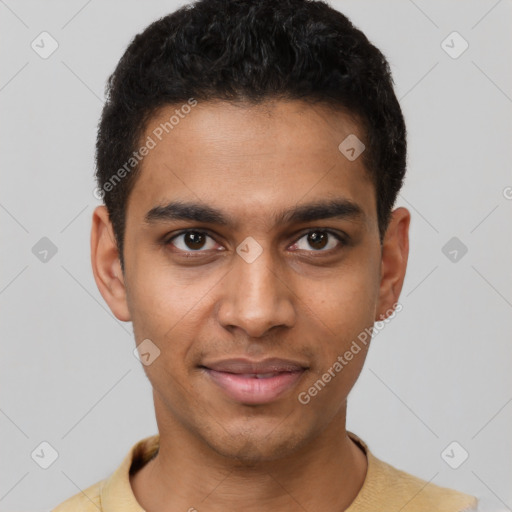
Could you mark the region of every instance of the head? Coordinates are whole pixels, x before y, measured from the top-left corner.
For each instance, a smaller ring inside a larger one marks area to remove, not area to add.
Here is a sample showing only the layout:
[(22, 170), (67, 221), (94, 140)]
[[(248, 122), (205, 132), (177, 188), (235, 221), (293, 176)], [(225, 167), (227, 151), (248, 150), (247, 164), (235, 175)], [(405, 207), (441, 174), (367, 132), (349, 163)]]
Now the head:
[[(205, 0), (185, 7), (157, 21), (133, 39), (108, 82), (108, 94), (99, 127), (97, 143), (97, 178), (106, 204), (95, 210), (91, 240), (93, 269), (99, 289), (116, 317), (124, 321), (132, 321), (137, 344), (150, 339), (151, 352), (160, 354), (144, 369), (153, 387), (158, 426), (172, 423), (221, 455), (252, 459), (280, 457), (299, 449), (344, 418), (347, 396), (362, 368), (369, 343), (359, 343), (359, 350), (337, 372), (335, 364), (364, 330), (391, 313), (399, 297), (407, 264), (409, 212), (402, 208), (392, 211), (405, 174), (406, 130), (386, 59), (345, 16), (319, 1)], [(235, 375), (270, 368), (277, 376), (274, 393), (257, 400), (247, 390), (236, 392), (222, 379), (236, 368)], [(317, 394), (305, 405), (298, 397), (317, 383)], [(330, 377), (320, 391), (318, 381), (328, 372)]]

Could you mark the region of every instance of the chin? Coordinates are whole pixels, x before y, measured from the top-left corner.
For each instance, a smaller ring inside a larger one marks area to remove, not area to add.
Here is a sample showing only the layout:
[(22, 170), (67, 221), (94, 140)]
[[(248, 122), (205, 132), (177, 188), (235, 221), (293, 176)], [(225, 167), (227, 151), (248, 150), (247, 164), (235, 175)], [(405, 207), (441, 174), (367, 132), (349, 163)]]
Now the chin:
[(237, 432), (233, 432), (233, 426), (229, 428), (229, 433), (225, 431), (217, 432), (220, 436), (213, 439), (204, 439), (210, 448), (222, 456), (247, 467), (253, 466), (259, 463), (285, 458), (291, 455), (307, 442), (307, 437), (305, 433), (301, 436), (297, 429), (292, 428), (288, 425), (283, 424), (281, 428), (273, 426), (265, 429), (249, 428), (240, 428)]

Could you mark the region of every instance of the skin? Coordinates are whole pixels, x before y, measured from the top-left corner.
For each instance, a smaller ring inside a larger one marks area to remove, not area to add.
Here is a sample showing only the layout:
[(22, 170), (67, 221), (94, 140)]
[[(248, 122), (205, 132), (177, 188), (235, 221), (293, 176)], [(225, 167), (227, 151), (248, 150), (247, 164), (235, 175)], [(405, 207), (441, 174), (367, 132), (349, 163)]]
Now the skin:
[[(199, 103), (143, 160), (142, 169), (127, 203), (123, 274), (107, 211), (102, 205), (94, 211), (91, 241), (93, 273), (99, 289), (115, 316), (122, 321), (132, 321), (137, 344), (148, 338), (161, 350), (160, 356), (144, 369), (151, 383), (160, 438), (160, 453), (130, 479), (136, 498), (148, 512), (188, 510), (193, 507), (200, 511), (345, 510), (362, 487), (368, 466), (365, 455), (346, 434), (346, 399), (361, 371), (368, 347), (364, 348), (305, 406), (298, 401), (299, 392), (307, 391), (366, 328), (389, 314), (400, 295), (407, 265), (410, 212), (404, 208), (395, 209), (381, 247), (379, 239), (375, 189), (360, 157), (351, 163), (337, 147), (351, 133), (365, 140), (353, 118), (318, 105), (280, 100), (257, 106), (212, 102)], [(199, 366), (203, 362), (233, 357), (293, 359), (308, 367), (294, 387), (269, 404), (249, 405), (229, 399)], [(316, 202), (343, 198), (358, 204), (363, 213), (359, 217), (329, 218), (297, 223), (275, 223), (275, 216), (281, 211)], [(230, 226), (186, 220), (144, 221), (148, 210), (175, 200), (198, 203), (218, 209), (235, 222)], [(238, 245), (250, 235), (264, 251), (250, 264), (235, 252)], [(203, 246), (187, 245), (185, 237), (171, 238), (185, 228), (208, 232)], [(173, 113), (176, 106), (165, 107), (151, 120), (144, 138)], [(307, 232), (323, 233), (328, 245), (310, 245)], [(325, 230), (348, 236), (346, 244), (325, 234)]]

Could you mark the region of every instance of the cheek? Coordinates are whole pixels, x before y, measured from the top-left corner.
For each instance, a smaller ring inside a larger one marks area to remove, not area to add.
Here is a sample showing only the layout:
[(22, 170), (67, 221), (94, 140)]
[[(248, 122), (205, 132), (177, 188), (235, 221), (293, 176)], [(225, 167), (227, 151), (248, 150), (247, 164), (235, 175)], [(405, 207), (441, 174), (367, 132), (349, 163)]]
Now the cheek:
[(153, 336), (157, 339), (165, 340), (175, 332), (179, 332), (183, 325), (193, 323), (207, 302), (207, 291), (214, 286), (215, 280), (210, 284), (198, 275), (194, 280), (184, 279), (185, 272), (179, 272), (166, 266), (156, 265), (154, 259), (146, 261), (140, 260), (137, 268), (131, 273), (127, 288), (128, 292), (128, 301), (133, 320), (134, 328), (138, 330), (139, 334), (146, 337)]
[(314, 348), (314, 364), (311, 369), (311, 374), (301, 387), (298, 399), (300, 403), (309, 408), (312, 417), (321, 416), (326, 421), (340, 411), (349, 393), (362, 370), (371, 338), (365, 330), (372, 326), (378, 296), (374, 281), (376, 276), (368, 269), (364, 272), (360, 269), (331, 280), (322, 287), (322, 293), (310, 294), (305, 314), (309, 315), (304, 321), (304, 331), (309, 333), (309, 343)]
[[(193, 365), (197, 356), (197, 340), (201, 339), (201, 330), (208, 324), (212, 309), (218, 275), (203, 275), (195, 269), (176, 270), (164, 265), (155, 265), (154, 258), (144, 264), (140, 258), (138, 268), (129, 274), (128, 299), (134, 333), (137, 344), (148, 338), (158, 347), (160, 354), (153, 364), (144, 367), (145, 372), (156, 388), (174, 381), (178, 390)], [(192, 271), (196, 274), (192, 280)]]
[(366, 328), (373, 325), (379, 294), (379, 268), (375, 258), (354, 258), (317, 282), (305, 284), (301, 292), (301, 296), (309, 312), (310, 322), (316, 324), (322, 333), (331, 338), (332, 343), (327, 345), (340, 350)]

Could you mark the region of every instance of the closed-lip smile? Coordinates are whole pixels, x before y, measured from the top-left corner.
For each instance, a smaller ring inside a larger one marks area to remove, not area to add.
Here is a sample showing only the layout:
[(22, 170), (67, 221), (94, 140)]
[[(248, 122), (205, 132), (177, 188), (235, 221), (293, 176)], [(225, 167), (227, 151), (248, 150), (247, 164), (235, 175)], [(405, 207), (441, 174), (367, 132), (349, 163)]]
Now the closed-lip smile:
[(228, 397), (237, 402), (250, 405), (263, 404), (273, 402), (285, 392), (295, 386), (297, 382), (309, 367), (299, 362), (287, 359), (275, 358), (269, 358), (259, 361), (242, 358), (232, 358), (210, 362), (205, 362), (201, 366), (209, 377)]

